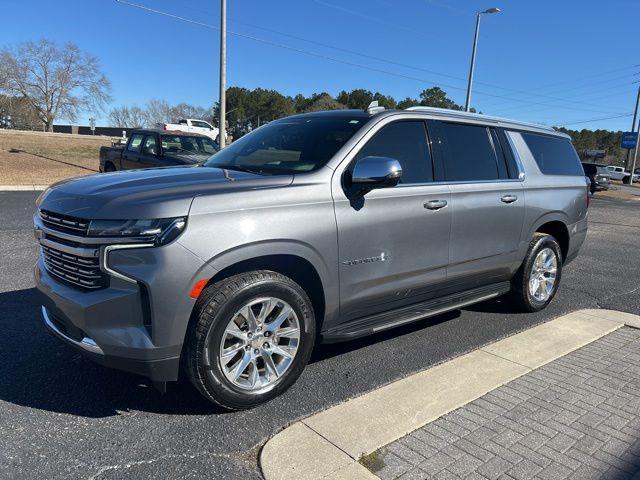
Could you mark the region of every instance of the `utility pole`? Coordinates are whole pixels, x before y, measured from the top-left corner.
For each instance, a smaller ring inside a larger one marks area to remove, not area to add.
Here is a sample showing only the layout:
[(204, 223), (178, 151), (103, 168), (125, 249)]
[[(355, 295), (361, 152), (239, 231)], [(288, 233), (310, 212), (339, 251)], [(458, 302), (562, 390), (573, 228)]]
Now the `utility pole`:
[[(640, 83), (639, 83), (637, 96), (633, 119), (631, 132), (636, 132), (636, 121), (638, 112), (638, 108), (640, 103)], [(627, 149), (627, 154), (625, 164), (625, 169), (629, 169), (629, 164), (631, 149)], [(636, 138), (636, 145), (637, 147), (638, 138)]]
[(221, 0), (221, 13), (220, 36), (220, 80), (219, 103), (219, 145), (221, 149), (225, 147), (226, 141), (226, 0)]
[(468, 112), (470, 111), (470, 106), (472, 86), (475, 66), (476, 53), (479, 34), (480, 22), (481, 15), (486, 14), (492, 14), (501, 12), (499, 8), (491, 8), (484, 11), (477, 12), (475, 32), (472, 53), (470, 69), (468, 83), (465, 105), (465, 111)]

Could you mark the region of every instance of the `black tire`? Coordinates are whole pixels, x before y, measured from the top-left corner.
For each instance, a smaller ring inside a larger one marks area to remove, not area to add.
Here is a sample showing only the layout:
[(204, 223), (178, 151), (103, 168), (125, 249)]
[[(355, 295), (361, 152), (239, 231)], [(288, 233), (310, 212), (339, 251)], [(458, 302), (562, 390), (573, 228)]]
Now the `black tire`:
[(112, 172), (116, 171), (116, 169), (114, 165), (110, 162), (109, 162), (105, 164), (104, 172)]
[[(297, 379), (304, 369), (311, 355), (315, 340), (315, 319), (312, 304), (304, 290), (290, 278), (272, 271), (263, 270), (238, 274), (208, 286), (201, 294), (195, 306), (186, 335), (183, 356), (183, 365), (191, 381), (204, 397), (215, 404), (230, 410), (241, 410), (251, 408), (268, 401), (285, 392)], [(219, 361), (220, 346), (227, 324), (235, 313), (244, 305), (253, 299), (265, 296), (270, 296), (281, 299), (288, 303), (297, 315), (300, 328), (300, 337), (297, 351), (290, 366), (272, 385), (268, 390), (255, 393), (251, 393), (235, 385), (225, 376)], [(207, 357), (211, 359), (207, 367)]]
[[(526, 256), (521, 266), (512, 280), (511, 300), (513, 304), (519, 311), (528, 312), (536, 312), (545, 308), (552, 300), (556, 293), (561, 279), (563, 258), (561, 249), (557, 241), (552, 235), (541, 233), (535, 233), (529, 245)], [(538, 301), (529, 291), (529, 282), (536, 257), (540, 251), (546, 248), (550, 248), (556, 256), (557, 265), (555, 283), (549, 296), (545, 301)]]

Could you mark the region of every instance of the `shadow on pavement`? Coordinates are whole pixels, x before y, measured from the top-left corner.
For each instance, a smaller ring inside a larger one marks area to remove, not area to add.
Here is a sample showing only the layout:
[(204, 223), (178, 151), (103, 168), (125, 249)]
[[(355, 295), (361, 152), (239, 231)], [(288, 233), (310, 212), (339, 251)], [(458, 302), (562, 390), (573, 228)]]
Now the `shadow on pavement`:
[[(114, 416), (131, 410), (171, 415), (206, 415), (227, 413), (208, 402), (196, 391), (186, 379), (169, 385), (166, 395), (161, 395), (142, 377), (103, 367), (92, 362), (48, 333), (42, 322), (36, 288), (0, 293), (0, 328), (3, 333), (0, 337), (0, 399), (18, 405), (54, 412), (94, 418)], [(338, 344), (317, 345), (310, 363), (319, 362), (380, 342), (417, 331), (459, 317), (461, 311), (453, 311), (374, 335)]]
[(0, 293), (0, 328), (3, 333), (0, 337), (0, 399), (18, 405), (55, 412), (97, 418), (118, 415), (121, 411), (136, 410), (157, 413), (183, 415), (202, 415), (224, 413), (205, 400), (185, 380), (172, 385), (164, 396), (146, 384), (144, 378), (103, 367), (83, 358), (80, 354), (49, 334), (42, 322), (35, 288)]

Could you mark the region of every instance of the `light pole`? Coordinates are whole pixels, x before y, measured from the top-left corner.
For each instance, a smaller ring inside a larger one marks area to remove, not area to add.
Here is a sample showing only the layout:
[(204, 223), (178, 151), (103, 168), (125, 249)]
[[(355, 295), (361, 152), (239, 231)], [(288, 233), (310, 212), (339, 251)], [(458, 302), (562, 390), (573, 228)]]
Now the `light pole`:
[[(638, 113), (638, 109), (640, 104), (640, 86), (639, 84), (635, 107), (632, 124), (631, 132), (636, 132), (636, 121)], [(630, 155), (631, 149), (627, 149), (627, 152), (625, 164), (625, 169), (629, 169), (629, 165)], [(638, 140), (636, 137), (636, 144)], [(633, 83), (639, 83), (637, 81)], [(631, 175), (631, 181), (633, 178)]]
[(479, 33), (480, 23), (480, 19), (482, 14), (490, 14), (499, 13), (501, 10), (498, 8), (491, 8), (477, 13), (476, 24), (473, 47), (471, 61), (468, 83), (467, 93), (465, 105), (465, 111), (468, 112), (470, 111), (470, 106), (472, 85), (475, 65), (475, 60)]
[(226, 0), (221, 0), (221, 13), (220, 36), (220, 80), (219, 103), (219, 145), (221, 149), (225, 147), (226, 141)]

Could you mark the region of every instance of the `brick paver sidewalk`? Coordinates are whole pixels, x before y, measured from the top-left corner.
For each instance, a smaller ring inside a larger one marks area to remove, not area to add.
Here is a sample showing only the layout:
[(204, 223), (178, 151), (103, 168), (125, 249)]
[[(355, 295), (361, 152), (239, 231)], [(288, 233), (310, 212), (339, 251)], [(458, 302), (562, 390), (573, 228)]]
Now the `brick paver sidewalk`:
[(503, 479), (640, 479), (640, 330), (624, 327), (588, 345), (521, 377), (446, 415), (369, 456), (367, 462), (381, 479)]

